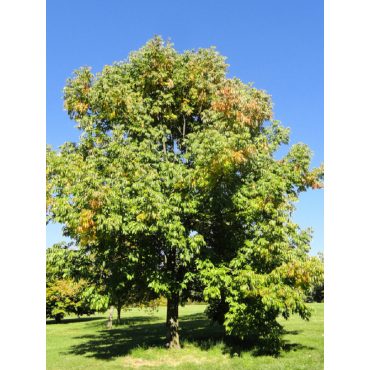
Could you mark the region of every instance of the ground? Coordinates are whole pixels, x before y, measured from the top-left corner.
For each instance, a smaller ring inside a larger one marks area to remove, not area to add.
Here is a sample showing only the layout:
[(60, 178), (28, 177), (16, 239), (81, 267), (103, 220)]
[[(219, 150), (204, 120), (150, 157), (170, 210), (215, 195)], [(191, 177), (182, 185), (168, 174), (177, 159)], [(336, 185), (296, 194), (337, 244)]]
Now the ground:
[(53, 320), (47, 320), (47, 370), (72, 369), (76, 370), (89, 369), (167, 369), (173, 367), (177, 369), (223, 369), (282, 369), (286, 370), (307, 369), (324, 369), (324, 304), (312, 304), (316, 311), (308, 323), (295, 315), (286, 322), (282, 317), (280, 321), (284, 327), (284, 336), (285, 344), (280, 356), (275, 357), (263, 354), (254, 341), (236, 341), (224, 336), (224, 329), (217, 325), (210, 327), (204, 312), (205, 306), (191, 305), (179, 308), (181, 350), (176, 351), (164, 349), (166, 308), (162, 307), (151, 315), (143, 310), (134, 309), (121, 314), (121, 326), (114, 325), (112, 330), (106, 329), (109, 312), (79, 319), (75, 317), (68, 317), (58, 324)]

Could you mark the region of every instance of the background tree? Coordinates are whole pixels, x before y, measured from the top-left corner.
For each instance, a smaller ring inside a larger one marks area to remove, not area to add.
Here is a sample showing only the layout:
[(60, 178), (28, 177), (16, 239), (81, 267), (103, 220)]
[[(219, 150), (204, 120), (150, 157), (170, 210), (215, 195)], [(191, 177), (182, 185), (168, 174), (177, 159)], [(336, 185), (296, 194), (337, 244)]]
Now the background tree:
[[(92, 309), (88, 298), (86, 297), (85, 292), (88, 287), (87, 281), (80, 279), (79, 281), (75, 281), (71, 278), (64, 278), (62, 274), (55, 273), (51, 265), (47, 263), (46, 270), (46, 318), (51, 318), (55, 319), (57, 323), (60, 323), (63, 318), (72, 313), (78, 316), (86, 315), (88, 316), (95, 313), (95, 309)], [(47, 250), (47, 257), (50, 253), (50, 250)], [(68, 252), (73, 253), (73, 250)]]
[[(138, 284), (137, 280), (132, 281), (124, 290), (121, 284), (120, 275), (116, 273), (117, 261), (110, 260), (111, 263), (104, 264), (110, 267), (109, 269), (101, 266), (96, 258), (94, 254), (86, 253), (84, 249), (77, 248), (71, 243), (60, 243), (47, 250), (47, 280), (52, 287), (56, 282), (65, 288), (70, 286), (70, 293), (78, 288), (79, 298), (84, 302), (84, 307), (90, 306), (92, 310), (105, 311), (110, 305), (110, 316), (108, 324), (108, 328), (112, 328), (113, 314), (114, 306), (117, 310), (117, 324), (120, 324), (120, 314), (122, 309), (127, 309), (132, 306), (153, 310), (157, 308), (160, 302), (156, 297), (156, 295), (150, 294)], [(79, 281), (79, 284), (73, 284), (73, 279)]]
[(71, 279), (59, 279), (61, 280), (49, 281), (47, 282), (46, 291), (46, 318), (51, 318), (55, 319), (57, 323), (60, 323), (63, 318), (67, 315), (74, 314), (79, 317), (85, 315), (90, 316), (91, 314), (95, 314), (96, 310), (91, 309), (89, 301), (85, 299), (83, 292), (87, 287), (85, 282), (81, 281), (76, 283)]
[[(324, 280), (320, 280), (322, 281), (314, 282), (306, 294), (305, 302), (314, 302), (323, 303), (324, 301)], [(317, 252), (318, 256), (314, 258), (318, 258), (322, 264), (322, 268), (324, 269), (324, 253), (322, 252)]]
[(164, 44), (160, 37), (155, 37), (141, 49), (130, 54), (127, 61), (105, 66), (102, 72), (95, 75), (86, 67), (76, 71), (74, 79), (68, 79), (64, 92), (64, 107), (82, 132), (80, 143), (64, 143), (59, 152), (47, 147), (47, 200), (48, 220), (65, 223), (64, 233), (80, 245), (81, 253), (94, 255), (94, 271), (110, 270), (128, 298), (133, 287), (140, 287), (137, 302), (149, 294), (167, 297), (166, 340), (170, 347), (179, 348), (178, 325), (178, 305), (183, 304), (190, 298), (221, 302), (226, 311), (212, 310), (221, 314), (227, 333), (242, 337), (256, 331), (265, 337), (271, 351), (280, 347), (280, 327), (276, 320), (280, 312), (287, 319), (291, 313), (299, 313), (304, 320), (310, 318), (310, 308), (304, 302), (304, 293), (313, 281), (321, 279), (323, 272), (319, 263), (307, 257), (312, 230), (301, 230), (291, 218), (299, 192), (322, 187), (323, 167), (310, 170), (312, 152), (305, 144), (294, 145), (285, 157), (277, 161), (273, 155), (279, 147), (289, 142), (289, 130), (273, 120), (272, 103), (268, 94), (236, 79), (226, 79), (227, 65), (214, 48), (177, 53), (170, 43)]

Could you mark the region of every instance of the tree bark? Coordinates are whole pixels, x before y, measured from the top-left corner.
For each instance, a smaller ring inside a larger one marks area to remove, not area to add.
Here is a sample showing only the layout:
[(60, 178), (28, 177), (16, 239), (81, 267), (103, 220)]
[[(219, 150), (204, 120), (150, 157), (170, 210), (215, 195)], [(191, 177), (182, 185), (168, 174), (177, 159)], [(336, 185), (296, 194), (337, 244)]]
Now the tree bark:
[[(174, 288), (170, 293), (170, 297), (167, 298), (167, 308), (166, 331), (166, 349), (180, 349), (179, 334), (178, 312), (179, 298), (179, 293)], [(175, 276), (176, 274), (176, 248), (170, 248), (166, 261), (166, 267), (167, 271), (171, 273), (171, 277), (176, 280)]]
[(178, 293), (172, 295), (172, 297), (167, 299), (167, 310), (166, 333), (166, 348), (180, 349), (179, 334), (178, 310), (179, 298)]
[(121, 323), (120, 317), (121, 311), (121, 306), (117, 306), (117, 325), (120, 325)]
[(107, 327), (107, 329), (111, 329), (112, 328), (113, 314), (114, 310), (114, 306), (111, 306), (110, 309), (110, 313), (108, 322)]
[(185, 138), (185, 134), (186, 124), (185, 116), (182, 118), (184, 118), (183, 131), (183, 140)]
[(164, 135), (163, 141), (163, 145), (165, 160), (168, 161), (167, 157), (166, 144), (166, 138)]

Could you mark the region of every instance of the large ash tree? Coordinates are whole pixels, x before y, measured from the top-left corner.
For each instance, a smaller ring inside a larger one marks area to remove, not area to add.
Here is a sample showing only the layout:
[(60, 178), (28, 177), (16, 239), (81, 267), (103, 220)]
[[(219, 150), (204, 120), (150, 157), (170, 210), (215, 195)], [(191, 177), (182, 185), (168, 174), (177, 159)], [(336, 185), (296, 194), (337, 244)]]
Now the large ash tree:
[(64, 91), (64, 106), (82, 134), (79, 143), (64, 143), (57, 152), (47, 146), (47, 220), (65, 224), (64, 234), (77, 241), (82, 254), (95, 256), (94, 270), (104, 269), (113, 276), (122, 297), (132, 298), (133, 289), (139, 287), (138, 301), (145, 293), (154, 297), (162, 295), (168, 299), (166, 333), (166, 342), (173, 348), (179, 348), (178, 323), (178, 306), (189, 299), (206, 299), (210, 304), (208, 310), (209, 317), (225, 325), (226, 333), (243, 337), (253, 332), (265, 337), (269, 349), (278, 349), (281, 343), (281, 328), (276, 319), (280, 313), (287, 319), (293, 312), (308, 320), (312, 311), (304, 302), (304, 295), (312, 283), (323, 279), (323, 270), (317, 259), (308, 257), (311, 230), (302, 230), (291, 220), (299, 192), (322, 187), (323, 167), (310, 169), (312, 153), (306, 144), (293, 145), (287, 155), (276, 161), (273, 155), (282, 144), (289, 144), (289, 130), (273, 119), (272, 104), (268, 94), (236, 79), (228, 79), (225, 58), (212, 48), (178, 53), (169, 42), (165, 45), (160, 37), (155, 37), (139, 50), (131, 53), (126, 61), (107, 66), (95, 76), (87, 66), (76, 70), (74, 79), (68, 79)]

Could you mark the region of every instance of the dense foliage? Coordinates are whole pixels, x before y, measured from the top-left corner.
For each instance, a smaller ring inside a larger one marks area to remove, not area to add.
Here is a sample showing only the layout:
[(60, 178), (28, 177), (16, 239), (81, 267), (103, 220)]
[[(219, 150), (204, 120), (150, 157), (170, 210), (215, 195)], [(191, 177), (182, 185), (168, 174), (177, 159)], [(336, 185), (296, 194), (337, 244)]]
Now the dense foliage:
[(67, 315), (74, 314), (78, 316), (95, 314), (95, 310), (91, 308), (91, 304), (85, 294), (88, 285), (86, 281), (82, 280), (76, 282), (69, 278), (64, 279), (53, 276), (50, 270), (50, 266), (47, 266), (46, 293), (46, 318), (50, 318), (54, 319), (59, 323)]
[(304, 301), (304, 295), (312, 282), (322, 280), (323, 270), (318, 260), (307, 257), (312, 230), (302, 230), (291, 220), (299, 192), (322, 187), (323, 167), (310, 169), (312, 153), (306, 144), (293, 145), (287, 155), (278, 161), (274, 157), (274, 152), (289, 141), (289, 130), (273, 119), (272, 104), (269, 95), (236, 78), (228, 79), (225, 59), (212, 48), (178, 53), (170, 43), (164, 44), (158, 36), (139, 50), (131, 53), (127, 61), (105, 66), (102, 72), (95, 75), (87, 67), (76, 70), (74, 79), (68, 79), (64, 92), (64, 106), (82, 134), (79, 143), (64, 143), (57, 152), (47, 146), (47, 219), (65, 224), (64, 233), (80, 245), (81, 259), (93, 257), (92, 273), (96, 275), (95, 282), (105, 278), (108, 295), (115, 289), (124, 300), (142, 300), (163, 296), (168, 299), (167, 342), (178, 348), (178, 305), (189, 300), (208, 300), (211, 304), (210, 312), (222, 318), (227, 333), (242, 337), (256, 331), (267, 338), (271, 350), (280, 347), (280, 326), (275, 319), (281, 312), (286, 319), (292, 313), (297, 313), (304, 319), (309, 319), (311, 311)]
[[(322, 280), (313, 283), (310, 288), (306, 294), (305, 301), (311, 303), (313, 302), (322, 303), (324, 302), (324, 281)], [(323, 252), (318, 252), (318, 257), (322, 264), (322, 267), (324, 267), (324, 256)]]
[[(124, 294), (122, 286), (118, 280), (119, 276), (113, 271), (103, 267), (97, 262), (94, 254), (87, 254), (79, 248), (75, 248), (74, 243), (60, 243), (47, 250), (47, 281), (49, 285), (55, 289), (54, 285), (69, 287), (69, 291), (67, 291), (63, 294), (68, 296), (68, 292), (78, 292), (78, 298), (82, 300), (77, 305), (85, 310), (89, 307), (95, 311), (105, 312), (109, 306), (114, 306), (118, 313), (117, 322), (120, 323), (120, 317), (121, 309), (125, 310), (133, 307), (149, 309), (153, 311), (162, 303), (163, 299), (155, 299), (155, 295), (149, 293), (145, 291), (140, 291), (140, 287), (135, 284), (131, 285), (130, 294)], [(69, 311), (77, 314), (77, 311)], [(76, 304), (72, 302), (73, 308)], [(60, 301), (59, 306), (63, 305)], [(47, 305), (50, 304), (47, 300)], [(74, 278), (77, 282), (73, 281)]]

